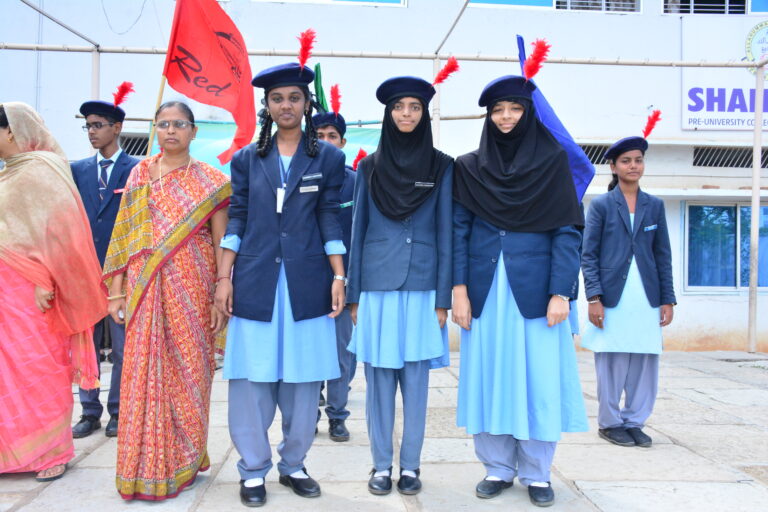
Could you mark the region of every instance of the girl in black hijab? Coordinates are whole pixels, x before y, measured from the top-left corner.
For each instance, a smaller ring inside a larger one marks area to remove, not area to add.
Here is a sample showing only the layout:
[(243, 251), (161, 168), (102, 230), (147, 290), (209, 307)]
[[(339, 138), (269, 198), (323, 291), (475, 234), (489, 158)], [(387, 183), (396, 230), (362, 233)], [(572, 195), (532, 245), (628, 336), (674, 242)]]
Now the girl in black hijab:
[(512, 485), (515, 475), (527, 489), (533, 504), (546, 507), (555, 501), (550, 482), (550, 467), (561, 432), (587, 431), (587, 422), (568, 322), (569, 302), (575, 296), (579, 265), (579, 247), (583, 220), (565, 151), (537, 117), (531, 97), (536, 86), (522, 77), (505, 76), (491, 82), (482, 93), (478, 104), (488, 109), (479, 149), (457, 158), (454, 185), (454, 291), (453, 318), (462, 328), (460, 373), (457, 423), (474, 436), (476, 453), (487, 469), (487, 477), (476, 486), (476, 496), (490, 499)]
[(399, 383), (404, 405), (404, 423), (400, 454), (400, 478), (396, 487), (401, 494), (417, 494), (422, 487), (419, 477), (420, 455), (424, 437), (427, 403), (429, 370), (450, 364), (446, 321), (451, 302), (452, 159), (434, 148), (427, 106), (436, 90), (427, 81), (412, 77), (397, 77), (384, 82), (377, 90), (377, 98), (386, 105), (380, 142), (377, 151), (360, 162), (356, 184), (347, 297), (355, 327), (349, 349), (364, 363), (367, 385), (366, 416), (374, 466), (368, 485), (369, 492), (379, 495), (388, 494), (392, 488), (393, 433), (396, 391)]

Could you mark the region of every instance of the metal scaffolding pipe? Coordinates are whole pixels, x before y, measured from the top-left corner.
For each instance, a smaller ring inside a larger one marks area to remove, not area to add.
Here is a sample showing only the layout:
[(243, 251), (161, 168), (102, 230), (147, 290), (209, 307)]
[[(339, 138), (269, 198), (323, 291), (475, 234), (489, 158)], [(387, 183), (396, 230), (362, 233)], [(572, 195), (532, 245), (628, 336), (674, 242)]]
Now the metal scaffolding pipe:
[[(674, 60), (662, 61), (649, 60), (580, 58), (564, 57), (549, 57), (547, 64), (598, 65), (640, 67), (675, 67), (698, 68), (753, 68), (765, 66), (768, 62), (768, 58), (758, 62), (728, 61), (678, 61)], [(425, 60), (432, 61), (436, 58), (447, 60), (451, 55), (460, 61), (491, 62), (520, 62), (517, 56), (469, 54), (460, 54), (408, 53), (351, 51), (319, 51), (313, 51), (313, 57), (336, 58), (396, 59), (403, 60)], [(26, 44), (21, 44), (0, 42), (0, 50), (56, 51), (65, 52), (91, 52), (94, 48), (85, 46)], [(137, 54), (166, 55), (166, 48), (150, 47), (105, 47), (101, 46), (98, 52), (113, 54)], [(295, 57), (296, 50), (253, 49), (248, 51), (250, 56)]]
[(757, 351), (757, 328), (756, 324), (757, 316), (758, 261), (760, 213), (760, 183), (762, 148), (763, 114), (763, 96), (765, 77), (765, 65), (756, 68), (755, 105), (755, 122), (753, 134), (753, 157), (750, 237), (749, 266), (749, 301), (748, 334), (748, 351), (753, 353)]

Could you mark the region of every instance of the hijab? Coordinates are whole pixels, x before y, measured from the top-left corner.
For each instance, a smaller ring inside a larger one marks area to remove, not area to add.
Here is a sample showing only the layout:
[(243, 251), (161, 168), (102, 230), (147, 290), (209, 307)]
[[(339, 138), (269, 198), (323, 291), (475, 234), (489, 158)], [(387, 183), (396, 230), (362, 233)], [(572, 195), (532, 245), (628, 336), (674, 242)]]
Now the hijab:
[[(454, 199), (471, 211), (496, 227), (511, 231), (534, 232), (543, 232), (569, 225), (583, 227), (584, 223), (565, 151), (537, 117), (532, 103), (528, 98), (516, 97), (506, 97), (489, 104), (478, 150), (457, 158), (454, 176)], [(525, 110), (518, 124), (507, 134), (502, 133), (491, 119), (492, 108), (499, 101), (511, 101), (523, 105)]]
[(437, 188), (451, 158), (434, 148), (429, 114), (425, 103), (421, 98), (422, 116), (414, 130), (409, 133), (400, 132), (392, 118), (392, 111), (395, 105), (401, 98), (394, 98), (386, 104), (381, 136), (377, 150), (371, 157), (373, 161), (373, 168), (367, 171), (367, 179), (372, 198), (376, 206), (385, 216), (394, 220), (402, 220), (409, 216), (430, 197)]

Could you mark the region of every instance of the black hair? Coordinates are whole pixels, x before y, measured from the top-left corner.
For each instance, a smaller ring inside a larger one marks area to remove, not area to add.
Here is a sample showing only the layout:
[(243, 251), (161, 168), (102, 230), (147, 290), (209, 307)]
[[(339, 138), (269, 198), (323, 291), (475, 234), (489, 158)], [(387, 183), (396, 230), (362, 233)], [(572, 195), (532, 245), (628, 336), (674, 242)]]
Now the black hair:
[(619, 179), (617, 174), (613, 173), (612, 175), (612, 179), (607, 188), (608, 191), (612, 191), (618, 184), (619, 183)]
[(92, 113), (85, 115), (86, 120), (89, 115), (95, 115), (100, 117), (107, 121), (108, 123), (113, 124), (120, 122), (114, 117), (107, 114), (102, 113), (92, 112)]
[[(306, 111), (304, 116), (305, 128), (305, 152), (310, 157), (316, 157), (318, 150), (318, 139), (316, 130), (312, 120), (312, 113), (317, 103), (313, 99), (308, 87), (300, 84), (299, 88), (303, 93), (305, 100), (309, 102), (309, 107)], [(272, 127), (274, 122), (269, 113), (267, 102), (267, 96), (270, 90), (266, 90), (264, 99), (261, 101), (265, 106), (262, 124), (257, 143), (257, 152), (259, 156), (266, 157), (270, 151), (272, 146)]]
[(169, 101), (162, 104), (158, 109), (155, 114), (155, 121), (162, 111), (169, 108), (175, 107), (182, 111), (182, 112), (193, 125), (195, 121), (194, 115), (191, 109), (186, 103), (179, 101)]
[(5, 111), (3, 106), (1, 104), (0, 107), (0, 128), (9, 128), (9, 122)]

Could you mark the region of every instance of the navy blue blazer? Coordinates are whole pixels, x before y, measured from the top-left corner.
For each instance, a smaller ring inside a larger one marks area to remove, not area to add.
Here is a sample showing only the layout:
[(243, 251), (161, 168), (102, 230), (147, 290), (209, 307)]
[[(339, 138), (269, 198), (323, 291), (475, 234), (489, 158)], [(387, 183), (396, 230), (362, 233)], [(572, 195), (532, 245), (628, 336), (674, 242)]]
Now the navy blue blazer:
[(438, 187), (412, 215), (401, 221), (393, 220), (383, 215), (376, 206), (369, 192), (365, 172), (373, 162), (372, 155), (360, 161), (358, 169), (360, 176), (355, 183), (355, 209), (353, 214), (352, 239), (347, 297), (347, 303), (358, 303), (361, 291), (424, 290), (436, 290), (436, 308), (451, 308), (452, 206), (452, 183), (453, 161), (448, 165)]
[(274, 139), (270, 153), (263, 158), (258, 155), (256, 144), (251, 144), (236, 152), (231, 162), (232, 194), (226, 233), (237, 235), (241, 240), (233, 271), (233, 314), (238, 317), (267, 322), (272, 319), (280, 266), (284, 263), (293, 314), (295, 321), (318, 317), (331, 312), (331, 288), (333, 273), (323, 245), (329, 241), (342, 239), (342, 231), (339, 222), (339, 192), (344, 180), (344, 153), (331, 145), (320, 140), (317, 156), (309, 157), (304, 150), (304, 136), (292, 160), (281, 214), (276, 213), (276, 192), (282, 185), (277, 144)]
[(548, 304), (552, 295), (562, 295), (575, 298), (579, 267), (579, 246), (581, 242), (581, 232), (571, 225), (546, 232), (537, 233), (505, 231), (494, 226), (471, 212), (458, 202), (454, 202), (454, 285), (467, 285), (473, 318), (478, 318), (481, 314), (493, 281), (500, 254), (502, 253), (509, 284), (519, 310), (524, 317), (530, 319), (546, 316)]
[(343, 256), (345, 270), (348, 272), (349, 264), (349, 252), (351, 248), (351, 237), (352, 221), (354, 201), (354, 191), (356, 176), (356, 172), (348, 165), (345, 169), (345, 175), (339, 198), (340, 206), (339, 221), (341, 225), (343, 235), (342, 240), (347, 251)]
[(582, 257), (582, 266), (587, 298), (601, 294), (602, 305), (614, 308), (618, 303), (625, 285), (632, 258), (636, 261), (647, 297), (652, 308), (665, 304), (676, 304), (673, 286), (670, 244), (663, 201), (642, 191), (638, 192), (633, 229), (631, 225), (628, 206), (618, 185), (611, 191), (592, 200), (587, 215)]
[(81, 196), (89, 221), (95, 247), (99, 262), (103, 267), (121, 198), (123, 193), (114, 193), (115, 189), (123, 189), (132, 169), (140, 160), (129, 155), (124, 150), (113, 165), (107, 186), (107, 193), (103, 202), (99, 198), (99, 185), (98, 180), (99, 172), (96, 155), (70, 163), (73, 177)]

